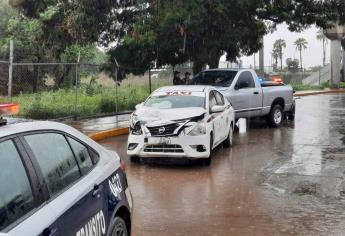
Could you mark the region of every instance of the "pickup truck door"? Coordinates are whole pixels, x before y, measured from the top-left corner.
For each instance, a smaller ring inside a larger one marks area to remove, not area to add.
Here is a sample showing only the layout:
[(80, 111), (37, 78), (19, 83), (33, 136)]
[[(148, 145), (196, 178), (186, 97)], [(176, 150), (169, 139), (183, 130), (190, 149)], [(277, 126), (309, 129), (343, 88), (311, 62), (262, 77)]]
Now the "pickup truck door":
[(252, 73), (249, 71), (243, 71), (239, 76), (235, 84), (234, 83), (234, 88), (233, 92), (230, 96), (230, 100), (235, 110), (236, 114), (235, 114), (237, 118), (244, 117), (249, 117), (256, 116), (260, 114), (262, 109), (262, 90), (259, 84), (257, 84), (257, 80), (255, 83)]

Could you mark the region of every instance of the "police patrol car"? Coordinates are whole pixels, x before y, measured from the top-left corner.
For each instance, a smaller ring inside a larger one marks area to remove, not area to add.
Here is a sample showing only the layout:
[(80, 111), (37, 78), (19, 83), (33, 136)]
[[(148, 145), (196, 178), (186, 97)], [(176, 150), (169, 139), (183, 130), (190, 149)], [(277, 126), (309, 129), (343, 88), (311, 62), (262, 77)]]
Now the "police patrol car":
[(130, 121), (130, 134), (128, 138), (127, 154), (130, 156), (132, 161), (139, 161), (140, 158), (151, 157), (172, 157), (194, 159), (201, 158), (204, 164), (208, 165), (211, 163), (212, 151), (216, 146), (222, 144), (226, 147), (231, 147), (233, 139), (233, 132), (235, 123), (234, 118), (234, 110), (229, 102), (216, 88), (209, 86), (170, 86), (161, 88), (152, 93), (144, 103), (137, 105), (136, 110), (131, 116)]
[[(17, 236), (34, 235), (73, 235), (77, 236), (130, 235), (132, 200), (124, 171), (124, 164), (116, 153), (109, 151), (76, 130), (63, 124), (52, 122), (25, 122), (7, 125), (5, 120), (1, 118), (0, 136), (0, 235), (4, 236), (9, 235)], [(19, 111), (18, 104), (0, 104), (0, 116), (11, 115)]]

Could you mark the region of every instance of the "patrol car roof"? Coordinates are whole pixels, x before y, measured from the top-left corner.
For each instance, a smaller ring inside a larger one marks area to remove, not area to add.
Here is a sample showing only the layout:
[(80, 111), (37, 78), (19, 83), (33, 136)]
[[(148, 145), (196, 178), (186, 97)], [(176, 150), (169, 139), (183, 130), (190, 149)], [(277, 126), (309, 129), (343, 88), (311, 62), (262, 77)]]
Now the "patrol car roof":
[(71, 134), (79, 138), (85, 139), (80, 134), (80, 132), (69, 126), (61, 123), (48, 121), (33, 121), (35, 122), (29, 121), (31, 122), (22, 122), (0, 126), (0, 138), (21, 133), (23, 133), (33, 131), (54, 130), (56, 130)]

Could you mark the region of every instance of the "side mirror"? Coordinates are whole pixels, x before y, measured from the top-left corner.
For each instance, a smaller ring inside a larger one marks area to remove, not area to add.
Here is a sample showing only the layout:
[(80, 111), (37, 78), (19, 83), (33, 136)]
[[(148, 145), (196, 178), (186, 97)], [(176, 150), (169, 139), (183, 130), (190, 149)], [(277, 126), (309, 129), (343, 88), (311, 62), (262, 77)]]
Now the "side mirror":
[(144, 105), (144, 103), (139, 103), (141, 104), (137, 104), (135, 107), (135, 109), (139, 109), (143, 107)]
[(245, 88), (248, 88), (249, 86), (248, 82), (240, 82), (240, 83), (235, 85), (235, 89), (237, 90)]
[(225, 110), (225, 106), (222, 106), (216, 105), (211, 108), (211, 113), (216, 113), (223, 112)]

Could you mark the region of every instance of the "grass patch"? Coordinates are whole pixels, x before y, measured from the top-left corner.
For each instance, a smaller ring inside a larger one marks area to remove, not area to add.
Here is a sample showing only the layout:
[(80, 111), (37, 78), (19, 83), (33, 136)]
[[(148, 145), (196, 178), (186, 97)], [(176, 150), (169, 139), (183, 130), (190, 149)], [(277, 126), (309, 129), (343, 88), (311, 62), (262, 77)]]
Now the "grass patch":
[[(147, 85), (132, 85), (119, 86), (117, 90), (117, 96), (115, 87), (105, 87), (98, 85), (91, 86), (84, 85), (76, 91), (75, 89), (61, 89), (54, 91), (47, 91), (34, 94), (24, 94), (13, 97), (13, 101), (21, 104), (21, 109), (18, 115), (20, 117), (35, 119), (52, 119), (76, 115), (82, 117), (100, 114), (116, 112), (116, 105), (118, 111), (124, 111), (133, 110), (137, 104), (143, 102), (149, 95), (149, 90)], [(155, 83), (153, 86), (153, 90), (166, 84), (162, 83)], [(6, 102), (6, 98), (0, 98), (0, 102)]]

